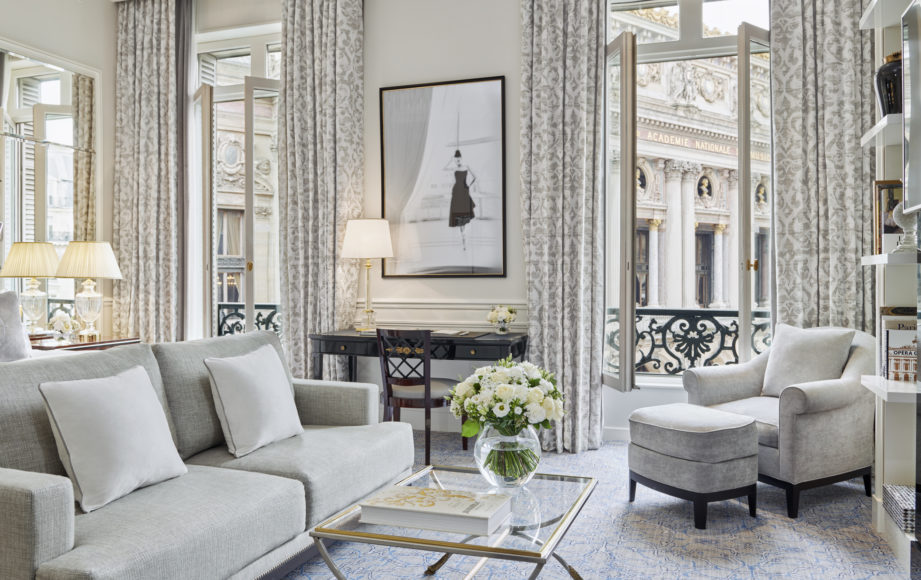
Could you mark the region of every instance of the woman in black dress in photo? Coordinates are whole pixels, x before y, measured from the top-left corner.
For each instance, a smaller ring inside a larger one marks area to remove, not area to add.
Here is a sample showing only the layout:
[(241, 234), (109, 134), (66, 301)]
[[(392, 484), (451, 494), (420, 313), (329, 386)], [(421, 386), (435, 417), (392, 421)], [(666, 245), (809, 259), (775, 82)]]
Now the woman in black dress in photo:
[(453, 185), (449, 216), (449, 227), (458, 227), (461, 236), (462, 246), (466, 252), (465, 226), (476, 217), (474, 210), (476, 205), (470, 194), (470, 190), (477, 178), (469, 166), (464, 163), (460, 150), (456, 150), (452, 160), (443, 168), (448, 171), (453, 171), (455, 181)]

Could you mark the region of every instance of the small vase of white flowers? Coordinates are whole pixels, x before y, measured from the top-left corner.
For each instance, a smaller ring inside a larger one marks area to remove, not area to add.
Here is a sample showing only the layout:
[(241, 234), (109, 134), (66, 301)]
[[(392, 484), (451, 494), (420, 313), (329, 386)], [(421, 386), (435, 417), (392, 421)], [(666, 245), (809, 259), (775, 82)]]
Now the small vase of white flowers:
[(508, 331), (508, 325), (516, 319), (517, 310), (511, 306), (497, 305), (487, 314), (487, 321), (494, 325), (498, 334), (506, 334)]
[(58, 333), (58, 340), (69, 340), (77, 325), (70, 315), (70, 314), (63, 310), (57, 309), (49, 321), (49, 325), (51, 329)]
[(541, 457), (541, 448), (536, 429), (551, 427), (551, 422), (562, 418), (564, 410), (562, 393), (558, 390), (554, 375), (528, 362), (514, 363), (509, 356), (493, 365), (479, 368), (470, 376), (455, 386), (449, 396), (451, 412), (457, 417), (468, 416), (463, 426), (463, 436), (470, 437), (479, 434), (474, 450), (474, 458), (481, 473), (492, 485), (500, 487), (516, 487), (524, 485), (530, 480), (537, 468)]

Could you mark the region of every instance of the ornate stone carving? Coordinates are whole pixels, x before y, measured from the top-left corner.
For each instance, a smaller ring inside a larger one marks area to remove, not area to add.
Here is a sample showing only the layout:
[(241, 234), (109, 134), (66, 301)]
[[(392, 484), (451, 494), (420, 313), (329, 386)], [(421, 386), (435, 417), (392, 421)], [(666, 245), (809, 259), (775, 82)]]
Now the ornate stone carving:
[(725, 79), (721, 78), (709, 71), (706, 71), (699, 75), (698, 89), (700, 94), (707, 102), (712, 103), (725, 99), (725, 87), (726, 83)]
[(682, 61), (672, 64), (669, 80), (669, 94), (679, 105), (692, 105), (695, 101), (699, 92), (695, 69), (694, 65)]
[(648, 223), (649, 231), (654, 232), (654, 231), (658, 231), (659, 227), (662, 223), (662, 220), (658, 219), (648, 219), (647, 221)]
[(661, 63), (653, 63), (649, 64), (641, 64), (637, 66), (637, 84), (642, 87), (646, 87), (650, 84), (659, 82), (661, 79)]

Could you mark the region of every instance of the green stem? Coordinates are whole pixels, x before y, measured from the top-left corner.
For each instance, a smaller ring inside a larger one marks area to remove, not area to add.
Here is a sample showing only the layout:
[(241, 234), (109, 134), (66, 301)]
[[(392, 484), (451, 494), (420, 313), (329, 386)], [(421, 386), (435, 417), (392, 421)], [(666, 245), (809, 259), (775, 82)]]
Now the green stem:
[(486, 466), (493, 472), (500, 476), (515, 479), (519, 478), (534, 471), (539, 463), (539, 459), (535, 453), (529, 449), (515, 450), (505, 450), (493, 449), (488, 452), (486, 459)]

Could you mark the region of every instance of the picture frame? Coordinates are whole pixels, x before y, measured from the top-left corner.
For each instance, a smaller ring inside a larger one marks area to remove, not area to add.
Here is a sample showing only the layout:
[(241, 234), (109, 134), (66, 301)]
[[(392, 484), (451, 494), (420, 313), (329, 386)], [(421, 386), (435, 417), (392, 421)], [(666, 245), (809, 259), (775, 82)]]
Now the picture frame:
[(506, 277), (505, 76), (479, 78), (387, 87), (380, 88), (381, 174), (382, 217), (390, 222), (394, 256), (383, 261), (383, 277)]
[(898, 180), (880, 180), (874, 182), (873, 201), (873, 222), (874, 244), (873, 248), (874, 254), (881, 254), (888, 251), (887, 235), (891, 240), (891, 247), (894, 248), (899, 238), (904, 232), (892, 219), (892, 210), (903, 201), (904, 193), (902, 181)]

